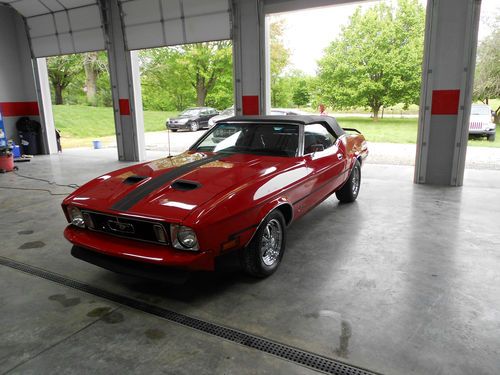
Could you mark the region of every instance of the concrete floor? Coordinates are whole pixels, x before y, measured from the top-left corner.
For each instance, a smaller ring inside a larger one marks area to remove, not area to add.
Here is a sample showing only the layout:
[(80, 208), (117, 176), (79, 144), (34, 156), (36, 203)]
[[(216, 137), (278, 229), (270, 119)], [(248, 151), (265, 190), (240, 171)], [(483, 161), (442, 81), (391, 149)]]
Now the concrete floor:
[[(266, 280), (252, 280), (236, 272), (197, 275), (184, 286), (172, 286), (115, 274), (74, 259), (69, 254), (70, 246), (61, 235), (66, 222), (59, 206), (63, 196), (52, 196), (45, 192), (0, 189), (0, 255), (188, 315), (238, 329), (372, 370), (388, 374), (498, 374), (500, 366), (500, 220), (500, 171), (467, 170), (465, 187), (449, 188), (413, 185), (411, 167), (365, 164), (360, 198), (353, 204), (341, 206), (331, 197), (290, 228), (286, 254), (278, 272)], [(120, 373), (125, 372), (183, 374), (306, 374), (312, 371), (272, 356), (225, 341), (60, 285), (0, 265), (0, 373)], [(79, 183), (123, 165), (109, 149), (37, 157), (30, 163), (18, 165), (22, 174), (55, 180), (59, 183)], [(49, 189), (54, 193), (65, 193), (72, 189), (24, 179), (11, 173), (0, 176), (0, 186)], [(149, 152), (150, 159), (159, 156), (159, 152)]]

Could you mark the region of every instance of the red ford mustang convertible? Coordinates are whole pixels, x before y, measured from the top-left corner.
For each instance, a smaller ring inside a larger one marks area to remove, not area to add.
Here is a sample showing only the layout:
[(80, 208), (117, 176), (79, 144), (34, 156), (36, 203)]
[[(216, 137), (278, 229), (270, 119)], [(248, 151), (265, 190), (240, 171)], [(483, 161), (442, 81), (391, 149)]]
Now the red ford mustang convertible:
[(203, 136), (187, 151), (177, 156), (169, 157), (124, 168), (101, 176), (83, 185), (63, 201), (63, 209), (69, 223), (64, 234), (73, 245), (72, 253), (75, 257), (111, 270), (163, 280), (171, 272), (185, 273), (194, 270), (214, 270), (216, 258), (237, 250), (246, 273), (262, 278), (273, 273), (279, 265), (285, 251), (286, 227), (335, 192), (340, 202), (353, 202), (358, 196), (361, 178), (361, 165), (368, 152), (364, 137), (360, 134), (348, 134), (339, 126), (334, 118), (323, 116), (251, 116), (247, 117), (233, 117), (220, 122)]

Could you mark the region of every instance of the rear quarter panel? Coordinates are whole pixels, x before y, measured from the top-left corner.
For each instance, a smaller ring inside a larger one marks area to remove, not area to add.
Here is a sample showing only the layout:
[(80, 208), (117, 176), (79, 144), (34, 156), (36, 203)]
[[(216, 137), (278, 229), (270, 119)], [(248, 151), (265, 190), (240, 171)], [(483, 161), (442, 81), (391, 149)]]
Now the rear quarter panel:
[(368, 155), (368, 149), (365, 137), (361, 134), (346, 134), (346, 151), (347, 155), (354, 158), (358, 158), (365, 159)]

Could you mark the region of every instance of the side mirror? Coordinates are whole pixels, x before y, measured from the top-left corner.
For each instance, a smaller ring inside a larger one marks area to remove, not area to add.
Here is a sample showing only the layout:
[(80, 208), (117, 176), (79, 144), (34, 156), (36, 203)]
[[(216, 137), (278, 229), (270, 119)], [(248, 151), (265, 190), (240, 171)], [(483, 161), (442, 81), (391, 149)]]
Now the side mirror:
[(312, 153), (324, 151), (324, 145), (320, 144), (314, 144), (310, 146), (310, 150)]

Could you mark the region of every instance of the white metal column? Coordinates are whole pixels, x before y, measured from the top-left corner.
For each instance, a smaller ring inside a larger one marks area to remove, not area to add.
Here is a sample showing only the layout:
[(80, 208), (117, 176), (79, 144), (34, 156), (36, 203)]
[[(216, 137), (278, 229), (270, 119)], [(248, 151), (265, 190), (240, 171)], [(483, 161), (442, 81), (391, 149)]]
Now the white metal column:
[(263, 4), (261, 0), (234, 0), (232, 3), (232, 26), (233, 48), (233, 62), (235, 93), (235, 109), (237, 114), (249, 115), (262, 114), (266, 113), (266, 80), (265, 57), (265, 19), (263, 9)]
[(119, 6), (117, 0), (102, 0), (104, 10), (107, 39), (107, 46), (113, 102), (117, 143), (119, 160), (126, 161), (141, 161), (145, 159), (144, 127), (138, 58), (136, 51), (127, 51), (123, 32)]
[(468, 135), (468, 122), (470, 111), (475, 63), (480, 7), (480, 0), (428, 0), (422, 85), (420, 105), (416, 163), (414, 182), (418, 183), (457, 186), (462, 186)]
[(53, 115), (50, 86), (46, 60), (45, 58), (33, 58), (32, 61), (37, 94), (40, 121), (42, 125), (42, 139), (44, 151), (47, 154), (53, 154), (58, 152)]

